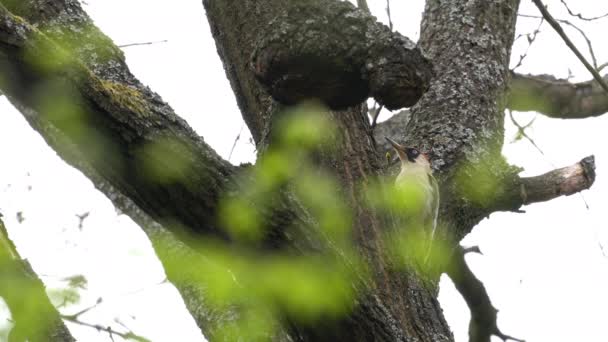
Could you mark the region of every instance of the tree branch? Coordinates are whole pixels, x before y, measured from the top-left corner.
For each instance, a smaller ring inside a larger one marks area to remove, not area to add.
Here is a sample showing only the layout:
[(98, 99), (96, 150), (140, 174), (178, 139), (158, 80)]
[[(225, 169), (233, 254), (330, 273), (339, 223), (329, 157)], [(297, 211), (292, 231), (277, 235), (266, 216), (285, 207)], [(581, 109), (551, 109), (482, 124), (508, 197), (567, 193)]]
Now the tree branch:
[[(121, 50), (99, 31), (75, 0), (61, 0), (51, 2), (23, 1), (0, 4), (0, 88), (31, 125), (64, 160), (84, 173), (113, 203), (142, 227), (152, 242), (170, 281), (177, 287), (196, 322), (210, 337), (209, 332), (238, 317), (238, 313), (226, 309), (219, 313), (208, 307), (200, 279), (194, 279), (180, 266), (203, 259), (196, 240), (206, 236), (228, 241), (227, 234), (220, 225), (217, 210), (220, 197), (227, 192), (236, 195), (243, 169), (232, 165), (218, 156), (159, 96), (142, 84), (130, 73)], [(289, 200), (279, 202), (277, 207), (263, 212), (264, 218), (277, 245), (283, 241), (285, 228), (299, 226), (298, 219)], [(289, 247), (296, 248), (309, 242), (294, 241)]]
[[(595, 80), (577, 83), (572, 83), (565, 80), (560, 80), (548, 75), (531, 75), (513, 74), (510, 86), (510, 92), (507, 105), (509, 109), (517, 111), (536, 111), (552, 118), (575, 119), (599, 116), (608, 112), (608, 95)], [(608, 76), (604, 76), (604, 80), (608, 81)]]
[[(591, 187), (595, 179), (595, 162), (593, 156), (589, 156), (573, 165), (551, 171), (535, 177), (519, 177), (513, 172), (504, 173), (498, 182), (500, 190), (491, 194), (482, 194), (481, 197), (491, 198), (483, 204), (482, 212), (486, 215), (496, 211), (519, 211), (521, 206), (550, 200), (562, 196), (568, 196), (587, 189)], [(404, 111), (395, 115), (388, 120), (377, 125), (375, 132), (375, 136), (380, 145), (381, 151), (390, 151), (390, 147), (381, 144), (385, 137), (398, 138), (409, 120), (409, 112)]]
[[(54, 7), (24, 9), (18, 5), (22, 18), (10, 12), (4, 5), (0, 5), (0, 73), (3, 81), (0, 86), (13, 105), (22, 112), (28, 121), (67, 162), (77, 167), (87, 164), (133, 200), (143, 209), (161, 222), (169, 222), (206, 234), (225, 237), (225, 233), (219, 228), (216, 216), (217, 200), (238, 169), (221, 158), (156, 94), (139, 82), (129, 71), (121, 51), (97, 29), (75, 1), (66, 0), (63, 4), (69, 11), (59, 11), (52, 17), (37, 17), (38, 13), (48, 14), (58, 10)], [(57, 107), (54, 103), (62, 100), (70, 105)], [(45, 33), (35, 26), (48, 28)]]
[(552, 16), (548, 11), (542, 1), (538, 0), (532, 0), (548, 23), (551, 25), (560, 36), (565, 43), (577, 57), (584, 65), (594, 78), (604, 90), (608, 93), (608, 85), (602, 78), (599, 74), (596, 69), (593, 68), (567, 36), (560, 25)]
[(80, 320), (76, 317), (72, 315), (67, 316), (62, 316), (63, 319), (77, 325), (79, 325), (108, 333), (112, 341), (114, 335), (118, 336), (126, 340), (131, 340), (139, 342), (150, 342), (152, 341), (142, 336), (136, 334), (131, 331), (125, 332), (120, 332), (115, 330), (111, 327), (107, 326), (103, 326), (99, 324), (95, 324), (84, 322)]
[(589, 156), (574, 164), (569, 166), (554, 170), (538, 176), (530, 177), (517, 178), (510, 182), (505, 181), (503, 190), (493, 201), (488, 207), (489, 211), (517, 211), (521, 206), (539, 202), (543, 202), (551, 200), (561, 196), (568, 196), (584, 190), (589, 189), (595, 180), (595, 161), (593, 156)]
[(469, 342), (490, 342), (492, 335), (499, 337), (504, 341), (510, 340), (523, 342), (523, 340), (517, 339), (501, 332), (497, 325), (497, 310), (492, 304), (486, 289), (482, 282), (476, 277), (467, 264), (465, 258), (466, 250), (459, 246), (454, 252), (447, 267), (447, 274), (452, 280), (455, 286), (469, 307), (471, 314), (471, 318), (469, 326)]
[(61, 319), (60, 315), (47, 296), (44, 285), (40, 280), (27, 261), (21, 258), (9, 237), (4, 224), (0, 218), (0, 295), (7, 304), (12, 315), (14, 325), (9, 335), (9, 341), (29, 341), (40, 342), (44, 341), (55, 342), (71, 342), (75, 341)]
[(255, 75), (277, 101), (291, 105), (310, 98), (319, 99), (333, 109), (341, 109), (360, 104), (371, 96), (388, 109), (396, 109), (414, 105), (429, 86), (433, 68), (415, 44), (407, 38), (379, 23), (371, 15), (347, 2), (310, 0), (283, 5), (272, 20), (278, 24), (269, 26), (257, 40), (251, 63)]
[(563, 5), (571, 16), (573, 16), (585, 21), (592, 21), (603, 18), (608, 17), (608, 13), (593, 17), (585, 17), (580, 13), (574, 13), (569, 7), (565, 0), (560, 0)]

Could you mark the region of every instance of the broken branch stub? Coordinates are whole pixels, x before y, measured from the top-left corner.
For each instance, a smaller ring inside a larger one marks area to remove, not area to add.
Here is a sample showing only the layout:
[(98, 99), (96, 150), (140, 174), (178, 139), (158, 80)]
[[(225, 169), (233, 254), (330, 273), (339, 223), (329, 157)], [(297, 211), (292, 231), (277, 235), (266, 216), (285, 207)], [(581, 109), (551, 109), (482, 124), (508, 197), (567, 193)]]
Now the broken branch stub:
[(412, 41), (378, 22), (370, 15), (346, 2), (321, 2), (311, 1), (303, 4), (289, 6), (269, 23), (269, 33), (258, 41), (251, 58), (251, 67), (258, 80), (277, 101), (291, 105), (307, 99), (318, 99), (333, 109), (341, 109), (361, 103), (371, 96), (380, 104), (391, 110), (414, 105), (428, 88), (432, 74), (431, 64)]

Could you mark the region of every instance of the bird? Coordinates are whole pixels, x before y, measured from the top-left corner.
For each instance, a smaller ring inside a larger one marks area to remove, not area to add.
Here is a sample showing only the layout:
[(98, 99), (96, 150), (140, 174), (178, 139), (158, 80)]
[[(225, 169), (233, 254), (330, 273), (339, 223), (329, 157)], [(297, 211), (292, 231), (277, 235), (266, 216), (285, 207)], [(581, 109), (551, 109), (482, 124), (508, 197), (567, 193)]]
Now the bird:
[[(387, 136), (386, 139), (391, 145), (396, 152), (401, 163), (401, 169), (396, 179), (395, 184), (398, 190), (404, 190), (408, 189), (420, 192), (419, 202), (414, 204), (409, 204), (416, 211), (408, 210), (407, 216), (408, 222), (422, 228), (425, 240), (428, 239), (426, 255), (423, 262), (427, 264), (431, 251), (432, 243), (436, 233), (440, 198), (438, 183), (433, 175), (433, 173), (428, 155), (421, 153), (417, 148), (403, 146)], [(408, 204), (403, 205), (407, 208)]]

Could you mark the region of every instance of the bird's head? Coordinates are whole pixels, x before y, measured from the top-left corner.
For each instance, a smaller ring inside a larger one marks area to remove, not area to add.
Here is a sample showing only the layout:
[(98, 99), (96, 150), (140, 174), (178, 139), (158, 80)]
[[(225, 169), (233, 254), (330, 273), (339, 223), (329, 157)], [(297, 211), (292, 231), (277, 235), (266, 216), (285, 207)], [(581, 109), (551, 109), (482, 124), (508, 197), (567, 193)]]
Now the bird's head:
[(424, 153), (421, 153), (418, 149), (411, 147), (407, 147), (400, 144), (390, 138), (386, 137), (386, 139), (397, 153), (402, 164), (402, 166), (407, 166), (413, 164), (427, 168), (430, 172), (430, 163), (428, 155)]

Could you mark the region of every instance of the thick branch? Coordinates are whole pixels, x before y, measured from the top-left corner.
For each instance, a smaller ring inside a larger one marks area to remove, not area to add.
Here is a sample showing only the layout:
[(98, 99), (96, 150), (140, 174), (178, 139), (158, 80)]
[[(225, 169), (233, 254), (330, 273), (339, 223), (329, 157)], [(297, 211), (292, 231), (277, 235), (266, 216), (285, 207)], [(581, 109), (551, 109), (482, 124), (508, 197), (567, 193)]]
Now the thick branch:
[[(514, 74), (511, 81), (507, 107), (516, 111), (536, 111), (553, 118), (576, 119), (598, 116), (608, 112), (608, 95), (595, 80), (578, 83), (572, 83), (565, 80), (560, 80), (548, 75), (528, 75)], [(604, 80), (608, 81), (608, 76), (604, 76)]]
[[(512, 74), (506, 107), (515, 111), (536, 111), (549, 117), (567, 119), (576, 119), (604, 115), (608, 110), (608, 97), (602, 88), (593, 80), (579, 83), (574, 83), (548, 75), (526, 75), (516, 73)], [(378, 124), (374, 132), (377, 142), (381, 144), (384, 136), (395, 137), (399, 131), (404, 129), (407, 121), (403, 113), (399, 112), (390, 119)], [(603, 78), (608, 81), (608, 75)], [(386, 151), (390, 148), (387, 144)]]
[(318, 98), (334, 109), (352, 106), (360, 103), (370, 96), (389, 109), (413, 106), (428, 87), (432, 72), (430, 63), (426, 60), (413, 42), (379, 23), (362, 9), (358, 9), (348, 2), (308, 0), (295, 2), (278, 12), (272, 22), (258, 39), (252, 59), (255, 74), (276, 100), (286, 104), (293, 104), (309, 98)]
[[(139, 82), (128, 70), (121, 52), (109, 39), (96, 29), (76, 1), (67, 0), (62, 4), (69, 10), (59, 10), (53, 18), (37, 17), (39, 13), (56, 10), (56, 6), (30, 8), (21, 13), (30, 23), (0, 5), (0, 86), (10, 100), (24, 115), (28, 121), (67, 162), (77, 167), (87, 164), (159, 221), (181, 225), (195, 231), (222, 236), (215, 217), (217, 199), (236, 168), (220, 158), (161, 98)], [(63, 101), (71, 105), (57, 105), (58, 101)], [(43, 32), (32, 24), (48, 30)]]
[(14, 325), (9, 335), (8, 341), (57, 342), (70, 342), (75, 341), (64, 324), (59, 313), (52, 304), (46, 294), (45, 287), (27, 261), (21, 258), (9, 237), (6, 228), (0, 218), (0, 295), (9, 307)]
[[(239, 316), (227, 311), (219, 313), (209, 309), (204, 301), (204, 290), (177, 266), (203, 257), (197, 252), (187, 248), (188, 244), (201, 236), (227, 238), (217, 219), (218, 198), (227, 191), (236, 191), (238, 168), (221, 159), (160, 97), (138, 81), (129, 71), (121, 51), (93, 25), (76, 0), (63, 0), (50, 2), (28, 1), (11, 2), (12, 7), (0, 4), (0, 88), (31, 125), (64, 160), (84, 173), (116, 205), (143, 227), (151, 240), (170, 280), (176, 285), (199, 326), (209, 331)], [(267, 222), (277, 240), (282, 240), (283, 227), (295, 227), (297, 219), (288, 200), (281, 202)]]
[(521, 206), (539, 202), (548, 201), (561, 196), (568, 196), (590, 188), (595, 180), (595, 161), (593, 156), (589, 156), (574, 164), (566, 167), (554, 170), (538, 176), (530, 177), (516, 178), (513, 182), (505, 184), (504, 190), (487, 209), (493, 211), (505, 210), (510, 211), (517, 211)]
[(504, 340), (522, 341), (501, 333), (497, 325), (497, 310), (492, 304), (486, 289), (482, 282), (476, 277), (467, 264), (465, 258), (465, 252), (462, 247), (458, 247), (454, 252), (447, 267), (447, 274), (452, 280), (456, 288), (462, 296), (470, 310), (471, 316), (469, 327), (469, 342), (490, 342), (492, 334)]

